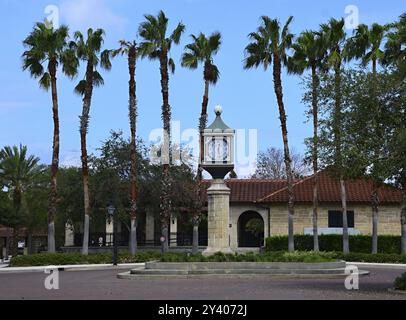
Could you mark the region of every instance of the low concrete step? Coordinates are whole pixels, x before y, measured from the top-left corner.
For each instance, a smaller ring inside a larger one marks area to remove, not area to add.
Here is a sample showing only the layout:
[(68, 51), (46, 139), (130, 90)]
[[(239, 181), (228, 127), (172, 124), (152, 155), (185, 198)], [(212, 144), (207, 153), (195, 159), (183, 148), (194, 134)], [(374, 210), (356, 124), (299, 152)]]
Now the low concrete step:
[(237, 269), (245, 269), (254, 271), (259, 270), (266, 270), (270, 269), (283, 270), (296, 270), (333, 269), (345, 268), (347, 264), (343, 261), (336, 261), (338, 262), (316, 263), (298, 263), (264, 262), (188, 262), (184, 263), (180, 262), (148, 262), (144, 265), (146, 269), (161, 270), (215, 270), (224, 269), (228, 270)]
[[(162, 274), (164, 273), (156, 274), (147, 273), (139, 274), (133, 274), (129, 271), (127, 272), (119, 273), (116, 277), (120, 279), (135, 280), (159, 280), (182, 279), (202, 279), (213, 278), (224, 279), (233, 278), (244, 279), (257, 278), (270, 279), (274, 278), (291, 279), (341, 279), (348, 276), (343, 272), (326, 274), (327, 273), (311, 273), (307, 274), (287, 273), (254, 273), (238, 274), (234, 273), (220, 274), (211, 273), (203, 274), (192, 274), (188, 273), (178, 274)], [(370, 273), (367, 271), (360, 270), (359, 273), (360, 276), (364, 276)]]
[(336, 275), (340, 274), (345, 275), (345, 268), (339, 269), (283, 269), (259, 269), (254, 271), (251, 269), (221, 269), (199, 270), (169, 270), (147, 269), (134, 269), (130, 271), (131, 274), (138, 275), (208, 275), (215, 274), (219, 275), (224, 274), (265, 274), (263, 275), (301, 274), (305, 275), (308, 274), (331, 274)]

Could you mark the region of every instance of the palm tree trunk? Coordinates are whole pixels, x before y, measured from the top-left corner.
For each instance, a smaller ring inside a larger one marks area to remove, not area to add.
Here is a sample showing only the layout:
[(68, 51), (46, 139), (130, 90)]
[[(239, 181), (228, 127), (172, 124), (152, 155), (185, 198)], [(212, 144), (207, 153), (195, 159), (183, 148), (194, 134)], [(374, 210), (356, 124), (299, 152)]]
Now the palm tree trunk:
[(11, 250), (11, 255), (14, 256), (18, 255), (18, 245), (19, 223), (19, 219), (22, 201), (22, 191), (20, 186), (16, 186), (13, 192), (13, 206), (15, 218), (15, 221), (13, 226), (12, 241), (10, 248)]
[(313, 89), (312, 98), (313, 124), (313, 170), (314, 174), (313, 197), (313, 233), (314, 251), (319, 252), (318, 222), (318, 93), (319, 79), (318, 79), (316, 66), (312, 65), (312, 85)]
[(348, 226), (347, 205), (347, 199), (345, 181), (341, 175), (340, 180), (340, 188), (342, 205), (343, 223), (343, 253), (348, 255), (349, 251), (349, 239)]
[[(376, 180), (374, 178), (371, 198), (372, 210), (372, 254), (378, 254), (378, 228), (379, 214), (379, 210), (378, 205), (379, 207), (378, 188), (379, 186)], [(379, 108), (379, 103), (377, 100), (377, 60), (373, 58), (372, 62), (373, 78), (373, 102), (375, 106), (375, 118), (380, 115)], [(381, 138), (378, 122), (376, 118), (374, 122), (375, 135)], [(374, 159), (378, 159), (376, 158), (379, 157), (379, 149), (377, 146), (374, 151)]]
[(82, 255), (88, 255), (89, 235), (90, 214), (91, 214), (90, 202), (89, 185), (88, 155), (87, 154), (87, 144), (86, 139), (87, 135), (91, 102), (93, 87), (93, 65), (89, 62), (87, 66), (86, 77), (86, 86), (85, 93), (83, 101), (83, 107), (82, 114), (80, 118), (81, 125), (80, 126), (81, 149), (82, 174), (84, 197), (84, 207), (85, 215), (84, 219), (83, 238)]
[(169, 221), (171, 209), (170, 196), (170, 192), (171, 186), (169, 169), (170, 157), (170, 130), (171, 112), (169, 102), (169, 92), (168, 85), (169, 81), (167, 52), (166, 51), (162, 53), (160, 60), (161, 86), (162, 99), (163, 97), (162, 113), (164, 136), (162, 149), (161, 153), (162, 169), (161, 200), (160, 198), (161, 206), (161, 210), (160, 214), (161, 220), (162, 235), (165, 239), (163, 246), (163, 251), (166, 252), (169, 246), (168, 239), (168, 235)]
[(401, 252), (402, 254), (406, 254), (406, 183), (403, 183), (402, 187), (401, 196)]
[(274, 54), (273, 74), (274, 82), (274, 88), (278, 103), (284, 148), (284, 157), (286, 172), (287, 179), (288, 199), (288, 232), (289, 238), (288, 245), (289, 251), (294, 251), (294, 194), (293, 179), (293, 175), (291, 167), (291, 160), (288, 139), (287, 121), (285, 109), (283, 99), (283, 93), (281, 77), (281, 64), (280, 57), (276, 54)]
[(341, 136), (342, 115), (341, 106), (341, 61), (336, 63), (334, 70), (335, 70), (335, 106), (333, 124), (334, 128), (335, 160), (336, 170), (337, 168), (339, 172), (340, 190), (342, 207), (343, 223), (343, 250), (344, 254), (349, 253), (349, 237), (348, 230), (347, 207), (347, 202), (346, 189), (344, 177), (343, 168), (341, 149), (341, 143), (342, 145)]
[[(202, 193), (201, 191), (202, 187), (203, 171), (202, 164), (204, 160), (204, 145), (203, 134), (207, 124), (207, 110), (209, 99), (209, 82), (205, 75), (205, 86), (203, 99), (201, 113), (199, 121), (199, 133), (200, 137), (199, 152), (199, 161), (197, 173), (197, 199), (199, 206), (198, 212), (196, 214), (193, 218), (193, 235), (192, 244), (193, 242), (192, 251), (193, 253), (197, 253), (199, 244), (199, 234), (198, 232), (201, 215), (201, 208), (203, 205)], [(205, 65), (205, 70), (207, 68)]]
[(378, 191), (378, 185), (376, 181), (373, 182), (372, 199), (372, 254), (377, 254), (378, 252), (378, 228), (379, 212), (378, 208), (379, 204)]
[(130, 253), (133, 255), (137, 252), (137, 225), (136, 216), (137, 184), (137, 170), (136, 147), (136, 119), (137, 115), (136, 104), (136, 84), (135, 80), (136, 62), (136, 50), (133, 46), (130, 50), (128, 57), (129, 69), (130, 76), (129, 87), (129, 116), (130, 120), (131, 140), (131, 198), (130, 217), (131, 221), (130, 242)]
[(14, 227), (13, 229), (12, 238), (11, 237), (12, 241), (10, 248), (11, 248), (11, 254), (13, 257), (18, 255), (18, 237), (19, 229), (18, 227)]
[(59, 130), (59, 119), (57, 91), (56, 66), (55, 62), (49, 64), (49, 68), (51, 79), (52, 102), (53, 106), (52, 108), (53, 114), (54, 133), (53, 136), (53, 148), (52, 157), (51, 172), (48, 210), (48, 252), (53, 253), (55, 252), (55, 217), (57, 210), (57, 176), (59, 165), (59, 149), (60, 145)]

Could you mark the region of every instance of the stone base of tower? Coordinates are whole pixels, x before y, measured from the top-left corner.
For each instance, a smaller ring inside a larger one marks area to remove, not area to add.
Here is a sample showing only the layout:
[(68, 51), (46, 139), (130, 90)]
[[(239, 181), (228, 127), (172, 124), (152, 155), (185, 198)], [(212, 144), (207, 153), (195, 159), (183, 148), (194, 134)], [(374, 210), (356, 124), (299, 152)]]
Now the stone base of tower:
[(208, 248), (202, 253), (205, 255), (211, 255), (217, 252), (228, 253), (234, 253), (230, 247), (229, 209), (230, 190), (225, 183), (223, 179), (215, 179), (207, 190), (208, 200)]

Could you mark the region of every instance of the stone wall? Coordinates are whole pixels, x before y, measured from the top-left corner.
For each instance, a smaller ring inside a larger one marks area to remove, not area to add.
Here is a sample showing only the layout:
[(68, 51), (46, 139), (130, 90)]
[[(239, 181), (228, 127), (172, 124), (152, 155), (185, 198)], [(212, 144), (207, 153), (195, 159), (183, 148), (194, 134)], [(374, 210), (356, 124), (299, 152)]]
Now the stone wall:
[[(400, 211), (399, 206), (393, 205), (388, 206), (386, 205), (379, 208), (379, 216), (378, 233), (384, 235), (400, 235)], [(357, 204), (358, 205), (348, 205), (348, 211), (354, 211), (354, 228), (360, 231), (364, 235), (372, 234), (372, 214), (370, 206)], [(271, 235), (286, 235), (288, 227), (287, 224), (287, 205), (272, 205), (270, 214), (271, 218)], [(312, 205), (297, 204), (295, 207), (295, 211), (294, 226), (295, 234), (303, 234), (305, 228), (312, 228)], [(318, 228), (328, 228), (328, 210), (341, 210), (340, 206), (336, 204), (323, 204), (319, 206), (318, 223)]]

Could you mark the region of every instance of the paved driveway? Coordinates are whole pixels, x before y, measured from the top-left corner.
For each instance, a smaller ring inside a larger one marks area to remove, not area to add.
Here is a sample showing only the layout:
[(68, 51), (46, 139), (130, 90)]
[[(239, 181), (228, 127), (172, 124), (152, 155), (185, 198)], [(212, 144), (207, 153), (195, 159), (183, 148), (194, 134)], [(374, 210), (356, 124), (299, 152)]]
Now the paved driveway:
[(370, 268), (362, 268), (371, 271), (370, 276), (360, 278), (360, 291), (349, 291), (344, 288), (344, 280), (337, 279), (323, 280), (308, 280), (298, 279), (292, 280), (270, 279), (198, 279), (144, 280), (121, 280), (116, 278), (116, 271), (112, 270), (100, 271), (67, 271), (59, 273), (60, 277), (59, 290), (45, 290), (44, 281), (47, 275), (43, 273), (0, 274), (0, 299), (84, 299), (89, 300), (112, 299), (133, 299), (140, 300), (144, 299), (203, 300), (216, 300), (223, 299), (242, 300), (253, 299), (257, 300), (282, 299), (351, 299), (406, 299), (406, 295), (389, 293), (388, 289), (392, 287), (394, 279), (405, 270)]

